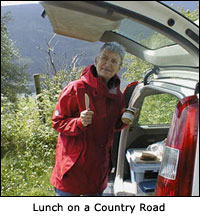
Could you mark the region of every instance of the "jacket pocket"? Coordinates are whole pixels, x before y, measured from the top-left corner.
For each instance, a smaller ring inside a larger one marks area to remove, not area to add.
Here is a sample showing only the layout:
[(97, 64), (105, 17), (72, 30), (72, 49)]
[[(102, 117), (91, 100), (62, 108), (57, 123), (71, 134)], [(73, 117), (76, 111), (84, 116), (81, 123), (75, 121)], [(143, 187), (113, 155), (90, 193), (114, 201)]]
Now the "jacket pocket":
[(67, 137), (63, 135), (61, 137), (61, 141), (63, 142), (60, 142), (59, 147), (57, 151), (56, 164), (57, 162), (57, 178), (58, 176), (59, 180), (62, 180), (64, 175), (74, 166), (78, 159), (81, 153), (82, 149), (82, 144), (79, 137)]
[(60, 175), (59, 179), (61, 179), (62, 180), (64, 175), (75, 165), (80, 155), (80, 152), (78, 152), (76, 153), (70, 154), (64, 157), (62, 161), (61, 162)]

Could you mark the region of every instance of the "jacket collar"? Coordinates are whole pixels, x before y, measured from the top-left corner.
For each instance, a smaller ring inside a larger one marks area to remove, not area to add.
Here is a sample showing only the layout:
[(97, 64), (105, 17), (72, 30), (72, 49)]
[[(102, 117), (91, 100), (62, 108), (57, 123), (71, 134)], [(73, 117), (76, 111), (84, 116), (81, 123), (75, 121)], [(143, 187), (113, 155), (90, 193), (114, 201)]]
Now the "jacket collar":
[(112, 98), (116, 96), (117, 96), (119, 90), (120, 84), (120, 80), (118, 76), (116, 75), (112, 77), (108, 83), (108, 84), (105, 83), (102, 78), (98, 77), (96, 70), (96, 67), (93, 65), (88, 65), (83, 71), (81, 75), (81, 80), (91, 86), (96, 89), (98, 95), (105, 95)]

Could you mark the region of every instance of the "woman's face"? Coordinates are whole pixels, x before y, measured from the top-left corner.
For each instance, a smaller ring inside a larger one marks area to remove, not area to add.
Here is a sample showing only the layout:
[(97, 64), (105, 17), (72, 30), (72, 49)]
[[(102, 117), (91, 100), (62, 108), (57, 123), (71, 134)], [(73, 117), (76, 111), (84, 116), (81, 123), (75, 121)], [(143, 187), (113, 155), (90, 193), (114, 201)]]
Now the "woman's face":
[(102, 78), (106, 83), (107, 83), (116, 73), (117, 75), (121, 68), (121, 59), (118, 53), (112, 51), (106, 50), (105, 50), (101, 52), (100, 55), (95, 58), (95, 64), (98, 76)]

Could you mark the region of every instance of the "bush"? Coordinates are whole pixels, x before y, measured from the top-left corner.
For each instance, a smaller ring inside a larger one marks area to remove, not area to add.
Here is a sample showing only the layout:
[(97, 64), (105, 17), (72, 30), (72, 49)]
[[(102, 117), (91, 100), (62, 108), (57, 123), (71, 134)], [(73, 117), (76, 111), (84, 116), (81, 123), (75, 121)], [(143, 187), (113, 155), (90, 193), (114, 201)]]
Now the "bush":
[(57, 141), (57, 132), (51, 127), (51, 117), (60, 93), (64, 85), (65, 85), (73, 79), (78, 78), (80, 75), (81, 68), (73, 72), (69, 77), (67, 71), (61, 71), (51, 78), (48, 76), (43, 75), (42, 88), (42, 93), (36, 97), (18, 97), (17, 102), (13, 103), (6, 97), (2, 95), (1, 110), (1, 159), (1, 183), (2, 187), (1, 192), (2, 196), (50, 196), (55, 194), (52, 187), (49, 182), (50, 176), (54, 165), (55, 155), (55, 149)]
[(17, 106), (9, 102), (3, 97), (2, 104), (1, 119), (2, 123), (1, 138), (1, 150), (2, 166), (1, 173), (2, 195), (10, 196), (23, 195), (33, 195), (33, 189), (38, 189), (49, 185), (49, 181), (44, 184), (44, 179), (49, 179), (49, 174), (53, 167), (55, 155), (55, 149), (57, 134), (52, 128), (50, 124), (48, 123), (43, 124), (40, 119), (40, 116), (38, 111), (36, 99), (30, 97), (26, 98), (21, 98), (18, 102)]

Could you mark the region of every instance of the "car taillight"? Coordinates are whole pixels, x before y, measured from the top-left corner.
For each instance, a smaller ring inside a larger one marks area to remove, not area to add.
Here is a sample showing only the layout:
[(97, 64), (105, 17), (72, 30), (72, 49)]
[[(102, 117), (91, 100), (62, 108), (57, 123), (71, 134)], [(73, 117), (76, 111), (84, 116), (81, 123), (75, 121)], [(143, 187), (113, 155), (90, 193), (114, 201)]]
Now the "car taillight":
[(190, 96), (183, 99), (179, 102), (176, 108), (168, 135), (167, 142), (161, 166), (158, 177), (157, 184), (155, 192), (155, 196), (191, 196), (192, 191), (193, 175), (195, 158), (197, 139), (198, 132), (199, 112), (199, 104), (198, 99), (196, 95)]

